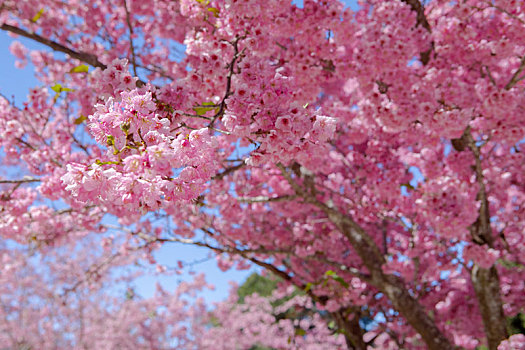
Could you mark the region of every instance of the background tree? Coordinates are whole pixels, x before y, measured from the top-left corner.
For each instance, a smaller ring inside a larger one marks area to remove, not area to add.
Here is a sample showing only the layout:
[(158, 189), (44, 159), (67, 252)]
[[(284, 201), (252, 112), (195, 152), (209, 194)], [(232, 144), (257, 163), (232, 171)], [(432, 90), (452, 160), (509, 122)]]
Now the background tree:
[(0, 101), (2, 164), (13, 167), (1, 181), (3, 188), (0, 233), (7, 239), (43, 248), (92, 233), (119, 229), (122, 254), (139, 251), (147, 256), (162, 244), (181, 243), (206, 247), (217, 253), (220, 268), (256, 264), (305, 292), (318, 307), (337, 318), (348, 348), (363, 349), (370, 345), (359, 319), (375, 320), (375, 332), (389, 335), (391, 347), (404, 348), (452, 349), (458, 346), (469, 349), (485, 344), (494, 350), (508, 335), (506, 318), (524, 310), (524, 189), (523, 168), (525, 48), (525, 11), (520, 1), (432, 1), (424, 5), (417, 0), (363, 1), (355, 12), (336, 0), (307, 1), (300, 7), (286, 1), (192, 0), (168, 1), (80, 1), (64, 3), (26, 0), (1, 2), (0, 29), (41, 43), (44, 49), (29, 51), (19, 42), (10, 47), (22, 67), (30, 58), (42, 85), (30, 91), (27, 102), (20, 109), (6, 98)]
[[(89, 236), (78, 242), (72, 242), (55, 249), (48, 249), (46, 255), (34, 255), (29, 259), (24, 249), (3, 249), (0, 256), (4, 265), (1, 281), (0, 318), (0, 341), (3, 349), (29, 350), (34, 349), (211, 349), (330, 349), (341, 348), (345, 338), (330, 329), (320, 315), (304, 311), (313, 304), (307, 296), (285, 295), (286, 291), (273, 293), (267, 288), (262, 289), (269, 293), (266, 298), (250, 292), (241, 303), (234, 288), (228, 300), (217, 304), (212, 311), (199, 294), (203, 289), (211, 288), (204, 279), (204, 275), (197, 275), (193, 281), (180, 283), (176, 290), (170, 291), (158, 285), (153, 296), (144, 298), (134, 292), (134, 281), (138, 275), (136, 271), (123, 272), (121, 268), (132, 262), (130, 258), (116, 252), (117, 245), (103, 248)], [(251, 280), (266, 281), (276, 286), (271, 280), (254, 274)], [(83, 249), (75, 249), (79, 243)]]

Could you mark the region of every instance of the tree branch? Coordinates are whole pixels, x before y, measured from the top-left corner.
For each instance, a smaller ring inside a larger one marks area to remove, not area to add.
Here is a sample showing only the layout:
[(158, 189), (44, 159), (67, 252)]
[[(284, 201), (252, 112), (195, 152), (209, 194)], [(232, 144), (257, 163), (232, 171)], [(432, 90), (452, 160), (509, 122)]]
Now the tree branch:
[(416, 12), (417, 16), (417, 25), (421, 25), (422, 26), (429, 32), (431, 32), (431, 28), (429, 23), (424, 12), (424, 8), (420, 1), (418, 0), (400, 0), (403, 2), (409, 5), (412, 11)]
[[(76, 51), (61, 44), (51, 40), (43, 37), (35, 33), (27, 31), (21, 28), (7, 24), (1, 24), (0, 29), (9, 32), (28, 38), (45, 45), (52, 49), (52, 50), (64, 53), (68, 55), (72, 58), (76, 59), (97, 68), (101, 68), (103, 70), (107, 68), (107, 66), (98, 60), (98, 58), (93, 54), (82, 51)], [(141, 87), (145, 85), (145, 82), (139, 79), (136, 83), (137, 87)]]
[(244, 167), (246, 164), (247, 163), (243, 162), (239, 164), (225, 169), (224, 170), (223, 172), (219, 173), (212, 177), (212, 180), (221, 180), (226, 176)]
[[(500, 289), (500, 282), (497, 270), (494, 265), (487, 269), (474, 264), (471, 273), (471, 278), (478, 302), (484, 326), (485, 332), (490, 350), (496, 350), (500, 342), (508, 337), (506, 326), (506, 321), (503, 310), (503, 306)], [(481, 161), (480, 146), (479, 148), (471, 134), (470, 125), (465, 131), (462, 137), (473, 154), (475, 159), (475, 170), (476, 178), (479, 188), (477, 198), (480, 202), (479, 214), (477, 220), (469, 227), (474, 243), (481, 245), (486, 243), (489, 247), (493, 247), (494, 243), (490, 219), (489, 205)]]
[(138, 76), (136, 69), (136, 58), (133, 41), (133, 34), (134, 36), (133, 28), (131, 24), (130, 14), (127, 5), (127, 1), (123, 0), (123, 5), (125, 10), (126, 16), (126, 22), (128, 27), (129, 33), (129, 42), (131, 57), (131, 61), (133, 69), (134, 75)]
[(233, 46), (234, 50), (234, 55), (228, 67), (228, 73), (226, 79), (226, 84), (225, 93), (219, 105), (219, 109), (212, 118), (210, 123), (208, 127), (213, 128), (215, 121), (223, 115), (225, 111), (226, 105), (226, 101), (232, 93), (231, 88), (231, 83), (234, 72), (235, 64), (240, 57), (241, 57), (244, 52), (244, 49), (240, 53), (238, 46), (239, 41), (245, 38), (245, 36), (236, 37), (236, 39), (232, 42), (228, 42)]
[(359, 315), (357, 312), (351, 320), (348, 320), (348, 314), (343, 310), (339, 310), (339, 311), (331, 313), (335, 320), (339, 329), (343, 331), (348, 349), (360, 350), (364, 350), (368, 349), (368, 344), (364, 341), (363, 337), (365, 332), (364, 331), (359, 324)]
[(506, 84), (505, 89), (505, 90), (509, 90), (513, 88), (518, 82), (524, 79), (525, 79), (525, 75), (524, 75), (520, 77), (520, 75), (523, 71), (525, 68), (525, 55), (524, 55), (521, 60), (519, 68), (516, 71), (513, 75), (510, 81)]
[(274, 202), (287, 201), (295, 199), (297, 197), (294, 195), (282, 195), (284, 196), (270, 197), (265, 196), (249, 197), (239, 197), (237, 198), (239, 202), (246, 203), (259, 203)]
[[(432, 30), (424, 12), (424, 8), (419, 0), (400, 0), (409, 5), (412, 11), (416, 12), (417, 23), (416, 26), (420, 25), (425, 28), (430, 34)], [(432, 40), (431, 46), (428, 50), (420, 53), (420, 60), (424, 66), (428, 64), (430, 60), (430, 56), (434, 48), (434, 43)]]
[(464, 138), (475, 159), (475, 170), (476, 178), (479, 188), (477, 197), (480, 202), (479, 215), (475, 223), (471, 227), (471, 232), (476, 243), (481, 244), (486, 243), (489, 247), (493, 246), (492, 230), (490, 224), (489, 204), (488, 203), (486, 189), (481, 162), (480, 149), (476, 144), (470, 132), (470, 127), (469, 125), (465, 131)]
[(51, 48), (52, 50), (64, 53), (75, 59), (77, 59), (90, 65), (94, 67), (98, 67), (102, 69), (106, 69), (107, 67), (105, 64), (101, 63), (95, 55), (81, 51), (76, 51), (56, 42), (43, 37), (35, 33), (29, 32), (23, 29), (7, 24), (1, 24), (0, 29), (31, 39), (47, 46)]
[(525, 24), (525, 20), (522, 19), (515, 15), (511, 13), (505, 9), (492, 3), (492, 2), (487, 0), (486, 3), (488, 6), (493, 8), (501, 12), (518, 21), (523, 24)]
[(335, 207), (326, 204), (317, 199), (315, 195), (301, 187), (292, 177), (281, 163), (276, 165), (281, 171), (283, 176), (298, 195), (308, 202), (322, 210), (332, 223), (348, 240), (370, 273), (371, 278), (369, 283), (384, 293), (391, 302), (393, 307), (400, 312), (407, 321), (421, 336), (430, 350), (454, 350), (453, 346), (436, 325), (433, 319), (428, 315), (423, 307), (407, 289), (403, 280), (397, 276), (384, 273), (382, 269), (385, 259), (377, 245), (364, 229), (350, 217), (342, 213)]
[(15, 184), (30, 183), (39, 182), (42, 180), (38, 178), (28, 177), (27, 176), (21, 179), (9, 180), (0, 180), (0, 184)]

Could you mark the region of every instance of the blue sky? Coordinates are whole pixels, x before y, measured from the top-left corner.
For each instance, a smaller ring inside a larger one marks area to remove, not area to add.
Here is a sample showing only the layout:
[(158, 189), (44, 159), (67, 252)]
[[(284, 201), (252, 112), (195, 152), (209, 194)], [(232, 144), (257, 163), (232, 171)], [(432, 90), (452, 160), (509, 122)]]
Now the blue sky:
[[(29, 88), (38, 84), (37, 80), (34, 77), (32, 67), (29, 63), (25, 69), (18, 69), (14, 67), (15, 59), (8, 49), (10, 44), (14, 39), (7, 35), (6, 31), (0, 31), (0, 52), (3, 52), (0, 56), (0, 93), (7, 97), (11, 100), (12, 96), (15, 96), (15, 100), (17, 105), (24, 101)], [(18, 39), (30, 48), (39, 48), (41, 47), (27, 40), (23, 40), (23, 37)]]

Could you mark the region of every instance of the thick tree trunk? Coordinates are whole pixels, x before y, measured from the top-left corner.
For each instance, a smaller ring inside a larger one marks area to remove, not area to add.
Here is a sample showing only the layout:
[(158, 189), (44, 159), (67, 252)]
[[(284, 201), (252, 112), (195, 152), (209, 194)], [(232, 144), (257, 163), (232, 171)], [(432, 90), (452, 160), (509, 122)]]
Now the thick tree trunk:
[(334, 209), (326, 208), (325, 212), (328, 214), (331, 220), (347, 237), (369, 271), (372, 278), (372, 284), (387, 296), (396, 310), (400, 312), (407, 321), (421, 336), (427, 345), (429, 350), (453, 350), (454, 346), (444, 335), (439, 329), (420, 303), (411, 295), (400, 278), (396, 276), (383, 273), (381, 266), (384, 262), (384, 257), (379, 253), (379, 248), (373, 242), (369, 236), (358, 226), (349, 219)]
[[(497, 270), (495, 265), (487, 269), (474, 264), (471, 273), (471, 279), (475, 292), (479, 308), (482, 318), (489, 349), (496, 350), (500, 342), (508, 337), (506, 326), (506, 319), (503, 310), (503, 304), (500, 291), (500, 282)], [(488, 204), (486, 200), (482, 200), (479, 217), (475, 224), (471, 226), (471, 231), (474, 243), (486, 243), (489, 247), (493, 247), (493, 239), (489, 221)], [(483, 193), (482, 197), (486, 199), (483, 187)]]
[[(495, 266), (486, 269), (474, 264), (471, 273), (471, 279), (475, 292), (483, 322), (485, 332), (488, 344), (490, 350), (496, 350), (499, 343), (508, 337), (506, 326), (506, 319), (503, 310), (503, 304), (500, 289), (500, 282), (497, 270)], [(475, 224), (471, 226), (471, 232), (473, 236), (473, 241), (479, 244), (486, 243), (489, 247), (493, 247), (493, 239), (489, 221), (488, 204), (486, 199), (482, 200), (482, 204), (480, 210), (480, 215)], [(481, 198), (486, 198), (483, 186)]]
[[(499, 343), (508, 337), (506, 326), (506, 320), (503, 311), (503, 305), (500, 290), (500, 282), (497, 270), (493, 265), (490, 269), (486, 269), (474, 264), (471, 273), (471, 278), (478, 302), (479, 307), (483, 322), (488, 344), (490, 350), (496, 350)], [(483, 174), (483, 170), (481, 160), (481, 152), (470, 132), (470, 127), (467, 128), (459, 141), (467, 145), (475, 158), (475, 168), (476, 178), (479, 188), (477, 196), (480, 203), (479, 214), (475, 223), (469, 227), (473, 243), (490, 247), (494, 247), (494, 240), (490, 220), (490, 215), (488, 197)]]
[[(295, 182), (282, 164), (277, 164), (286, 179), (298, 196), (322, 210), (333, 224), (343, 233), (359, 256), (371, 275), (371, 284), (385, 294), (392, 303), (394, 307), (421, 336), (426, 344), (429, 350), (455, 350), (454, 346), (439, 329), (420, 303), (411, 295), (400, 278), (395, 276), (383, 273), (382, 266), (385, 262), (385, 258), (377, 245), (364, 229), (357, 224), (351, 217), (342, 213), (338, 210), (318, 200), (313, 193), (313, 187), (307, 190)], [(306, 177), (305, 182), (312, 182), (308, 174), (302, 174), (300, 167), (297, 163), (292, 169), (298, 177)]]
[(367, 345), (363, 338), (364, 330), (360, 327), (359, 322), (359, 318), (357, 314), (354, 315), (354, 318), (349, 320), (347, 316), (344, 311), (340, 311), (333, 313), (333, 315), (336, 321), (338, 328), (344, 331), (344, 334), (348, 350), (367, 350)]
[(498, 274), (496, 269), (493, 265), (490, 269), (485, 269), (478, 266), (474, 265), (471, 276), (477, 299), (484, 324), (484, 328), (490, 350), (496, 350), (499, 343), (507, 337), (506, 321), (503, 313), (501, 296), (500, 295), (500, 287)]

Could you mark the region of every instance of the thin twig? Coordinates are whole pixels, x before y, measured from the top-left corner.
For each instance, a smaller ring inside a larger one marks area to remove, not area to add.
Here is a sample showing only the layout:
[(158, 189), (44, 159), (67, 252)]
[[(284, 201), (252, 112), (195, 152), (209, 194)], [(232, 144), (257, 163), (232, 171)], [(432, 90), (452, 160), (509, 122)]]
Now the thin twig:
[(525, 55), (524, 55), (521, 60), (519, 68), (517, 70), (513, 75), (511, 79), (507, 84), (505, 87), (505, 90), (509, 90), (513, 88), (517, 83), (525, 78), (525, 75), (524, 75), (520, 77), (520, 75), (523, 71), (525, 68)]
[(236, 199), (240, 202), (245, 203), (255, 203), (274, 202), (287, 201), (295, 199), (298, 196), (292, 195), (282, 195), (284, 196), (270, 197), (265, 196), (249, 197), (239, 197)]
[(488, 6), (493, 8), (503, 13), (514, 19), (519, 21), (520, 23), (525, 24), (525, 20), (524, 20), (513, 14), (501, 7), (493, 4), (491, 1), (486, 1), (486, 3)]
[(475, 170), (476, 178), (479, 188), (478, 194), (477, 196), (480, 202), (479, 215), (475, 223), (471, 225), (471, 232), (474, 242), (481, 245), (486, 243), (489, 247), (493, 247), (493, 242), (492, 231), (490, 223), (490, 216), (488, 199), (481, 161), (481, 156), (480, 147), (478, 147), (471, 133), (470, 127), (467, 127), (464, 134), (465, 139), (468, 147), (474, 156), (475, 162)]
[(226, 86), (225, 93), (219, 105), (219, 109), (212, 118), (210, 123), (208, 127), (213, 128), (215, 121), (223, 115), (225, 111), (226, 105), (226, 101), (232, 93), (231, 88), (231, 83), (234, 72), (235, 64), (239, 58), (244, 54), (244, 48), (240, 53), (238, 46), (239, 41), (245, 38), (245, 36), (241, 36), (236, 38), (233, 42), (228, 42), (233, 46), (234, 50), (234, 54), (232, 60), (229, 64), (229, 68), (228, 73), (226, 79)]
[(123, 0), (123, 5), (125, 10), (126, 16), (126, 22), (128, 27), (129, 33), (129, 42), (131, 57), (131, 62), (133, 67), (133, 71), (135, 76), (138, 76), (136, 68), (136, 59), (133, 41), (133, 34), (134, 36), (133, 28), (131, 24), (130, 14), (127, 5), (127, 1)]
[(220, 180), (222, 179), (229, 174), (236, 171), (236, 170), (240, 169), (246, 165), (247, 164), (243, 162), (235, 166), (227, 168), (222, 172), (212, 177), (213, 180)]

